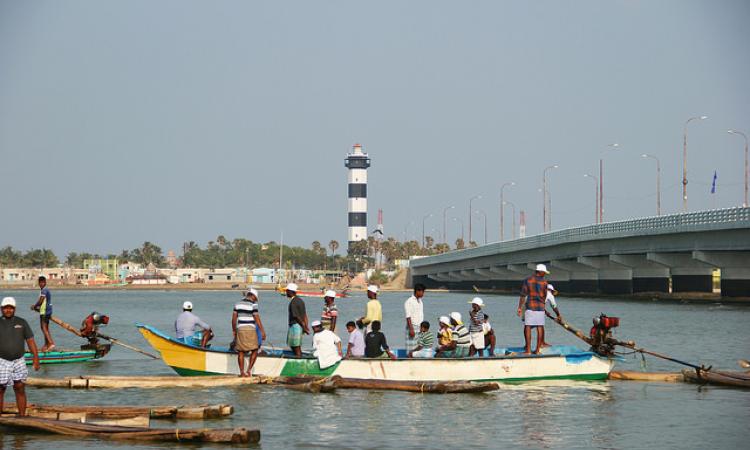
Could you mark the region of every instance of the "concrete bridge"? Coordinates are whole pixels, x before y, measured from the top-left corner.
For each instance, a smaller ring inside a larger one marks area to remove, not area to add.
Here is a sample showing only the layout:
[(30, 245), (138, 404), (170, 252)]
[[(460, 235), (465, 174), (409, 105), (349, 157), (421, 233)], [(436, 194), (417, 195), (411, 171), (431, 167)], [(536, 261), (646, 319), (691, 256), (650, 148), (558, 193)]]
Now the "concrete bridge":
[(513, 291), (518, 291), (521, 282), (537, 263), (546, 263), (551, 273), (549, 278), (559, 291), (569, 293), (628, 294), (642, 292), (713, 292), (713, 271), (720, 269), (722, 297), (750, 297), (750, 208), (738, 207), (613, 222), (568, 229), (412, 260), (410, 265), (412, 282), (420, 282), (430, 287), (469, 290), (473, 287)]

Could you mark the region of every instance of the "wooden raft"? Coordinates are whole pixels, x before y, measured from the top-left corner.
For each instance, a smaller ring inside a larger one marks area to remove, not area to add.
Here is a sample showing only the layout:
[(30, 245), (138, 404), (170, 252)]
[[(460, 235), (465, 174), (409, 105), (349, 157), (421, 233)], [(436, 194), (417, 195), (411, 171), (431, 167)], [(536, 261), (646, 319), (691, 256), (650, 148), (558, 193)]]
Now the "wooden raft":
[(69, 421), (27, 417), (0, 417), (0, 425), (14, 429), (38, 431), (77, 437), (89, 437), (110, 440), (187, 442), (211, 442), (241, 444), (254, 444), (260, 442), (260, 431), (242, 428), (226, 429), (182, 429), (178, 428), (156, 429), (140, 427), (107, 426), (101, 425), (85, 424)]
[[(160, 406), (145, 407), (135, 406), (101, 406), (79, 405), (45, 405), (29, 404), (26, 410), (27, 416), (53, 419), (66, 420), (64, 416), (68, 414), (81, 415), (85, 417), (96, 417), (112, 419), (124, 419), (143, 416), (148, 418), (161, 419), (209, 419), (225, 417), (233, 414), (234, 410), (233, 406), (224, 404), (210, 405)], [(18, 414), (17, 407), (13, 402), (4, 406), (2, 413), (13, 414)]]
[(682, 372), (686, 381), (699, 384), (707, 384), (746, 388), (746, 389), (750, 388), (750, 373), (746, 372), (730, 371), (700, 371), (700, 373), (685, 368)]
[(629, 371), (612, 371), (609, 375), (609, 380), (638, 381), (676, 382), (681, 382), (685, 381), (682, 373), (678, 372), (651, 372)]
[(60, 379), (44, 378), (38, 378), (32, 377), (27, 380), (26, 385), (39, 388), (75, 388), (79, 389), (100, 388), (154, 388), (177, 387), (210, 387), (233, 386), (262, 383), (264, 379), (259, 377), (244, 378), (235, 376), (223, 376), (184, 377), (176, 376), (90, 376), (68, 377)]

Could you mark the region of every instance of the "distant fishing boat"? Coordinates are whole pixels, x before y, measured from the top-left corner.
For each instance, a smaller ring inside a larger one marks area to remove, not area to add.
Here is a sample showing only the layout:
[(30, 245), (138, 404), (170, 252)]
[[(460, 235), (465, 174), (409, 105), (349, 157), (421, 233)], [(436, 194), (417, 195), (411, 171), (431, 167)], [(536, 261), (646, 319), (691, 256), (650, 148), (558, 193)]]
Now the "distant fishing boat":
[[(110, 345), (106, 344), (99, 344), (97, 349), (63, 350), (64, 349), (47, 352), (38, 352), (40, 364), (54, 364), (73, 363), (84, 362), (102, 358), (110, 351)], [(27, 366), (33, 363), (32, 353), (26, 352), (24, 356)]]
[[(324, 298), (324, 291), (315, 292), (309, 291), (297, 291), (297, 295), (303, 297)], [(348, 288), (340, 292), (336, 292), (336, 298), (345, 298), (349, 297), (348, 292)], [(287, 291), (282, 287), (278, 286), (276, 290), (280, 295), (285, 296)]]
[[(361, 358), (345, 359), (328, 368), (321, 369), (317, 358), (308, 353), (298, 358), (288, 351), (264, 349), (264, 354), (258, 356), (253, 371), (254, 375), (267, 376), (329, 376), (338, 375), (344, 378), (403, 381), (489, 381), (512, 382), (548, 379), (605, 380), (614, 365), (614, 360), (570, 346), (554, 346), (546, 349), (542, 355), (519, 355), (524, 350), (519, 348), (496, 349), (496, 356), (488, 358), (406, 358), (404, 350), (397, 350), (398, 360)], [(213, 347), (206, 349), (182, 343), (150, 326), (137, 324), (139, 330), (152, 347), (159, 352), (163, 361), (180, 375), (191, 376), (226, 374), (239, 374), (236, 353), (226, 348)]]

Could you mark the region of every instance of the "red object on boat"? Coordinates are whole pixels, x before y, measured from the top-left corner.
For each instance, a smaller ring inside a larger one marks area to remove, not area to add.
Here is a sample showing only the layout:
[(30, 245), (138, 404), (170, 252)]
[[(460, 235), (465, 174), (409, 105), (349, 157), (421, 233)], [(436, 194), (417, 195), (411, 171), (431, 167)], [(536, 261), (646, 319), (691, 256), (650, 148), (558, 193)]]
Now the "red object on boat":
[(620, 322), (620, 318), (614, 317), (602, 316), (600, 320), (601, 320), (601, 325), (606, 328), (611, 328), (618, 327)]

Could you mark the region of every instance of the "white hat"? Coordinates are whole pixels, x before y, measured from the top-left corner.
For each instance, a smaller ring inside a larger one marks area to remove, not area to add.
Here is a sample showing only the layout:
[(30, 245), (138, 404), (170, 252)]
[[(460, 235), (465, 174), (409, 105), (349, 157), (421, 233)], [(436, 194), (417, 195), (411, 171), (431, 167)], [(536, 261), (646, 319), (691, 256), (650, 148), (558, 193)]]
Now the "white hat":
[(311, 327), (313, 328), (319, 326), (321, 326), (322, 325), (320, 321), (316, 320), (311, 323)]
[(474, 304), (481, 306), (484, 306), (484, 303), (482, 299), (478, 297), (474, 297), (469, 303)]
[(189, 301), (185, 301), (183, 304), (183, 310), (192, 310), (193, 308), (193, 304)]
[(15, 308), (16, 306), (16, 302), (14, 298), (12, 297), (4, 297), (2, 300), (1, 306), (0, 307), (11, 306)]
[(288, 285), (287, 283), (286, 290), (297, 292), (298, 288), (297, 284), (293, 283), (289, 283)]
[(336, 296), (336, 292), (333, 290), (327, 290), (324, 295), (324, 297), (331, 297), (335, 298)]
[(458, 312), (451, 312), (449, 317), (459, 323), (461, 323), (461, 318), (462, 320), (461, 314)]
[(367, 289), (367, 290), (371, 292), (376, 293), (378, 292), (378, 286), (374, 285), (369, 285)]
[(537, 264), (535, 271), (542, 272), (549, 274), (550, 273), (547, 269), (546, 265), (544, 264)]
[(254, 288), (249, 288), (246, 292), (245, 294), (246, 298), (248, 294), (251, 294), (255, 296), (257, 300), (259, 298), (259, 294), (257, 290)]
[(451, 325), (449, 317), (445, 316), (441, 316), (438, 321), (447, 325)]

